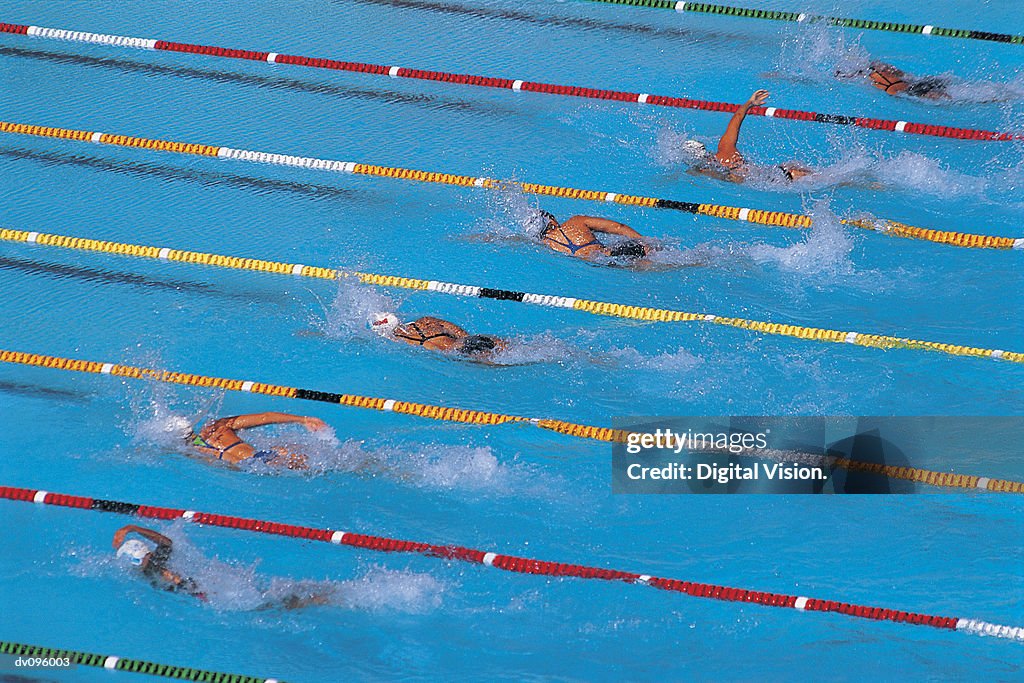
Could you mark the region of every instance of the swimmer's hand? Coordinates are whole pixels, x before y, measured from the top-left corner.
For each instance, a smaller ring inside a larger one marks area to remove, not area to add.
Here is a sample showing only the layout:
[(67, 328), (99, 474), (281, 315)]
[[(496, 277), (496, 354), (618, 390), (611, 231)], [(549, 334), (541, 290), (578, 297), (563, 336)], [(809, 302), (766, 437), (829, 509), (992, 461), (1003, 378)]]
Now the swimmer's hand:
[(764, 105), (770, 95), (769, 91), (763, 89), (759, 89), (753, 93), (746, 103), (746, 107)]
[(321, 419), (314, 417), (307, 417), (309, 416), (301, 418), (301, 424), (308, 430), (312, 432), (327, 428), (328, 425)]

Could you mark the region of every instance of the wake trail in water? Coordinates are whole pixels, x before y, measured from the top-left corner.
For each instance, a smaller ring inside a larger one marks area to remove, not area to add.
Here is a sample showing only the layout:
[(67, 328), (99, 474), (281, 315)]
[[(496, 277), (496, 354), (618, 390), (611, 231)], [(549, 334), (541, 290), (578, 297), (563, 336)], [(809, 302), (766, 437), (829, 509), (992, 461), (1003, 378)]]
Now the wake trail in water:
[[(860, 37), (822, 24), (810, 24), (794, 32), (784, 40), (776, 64), (776, 70), (766, 75), (778, 79), (829, 86), (843, 82), (873, 89), (867, 75), (873, 63), (889, 61), (885, 56), (873, 55), (860, 44)], [(949, 72), (916, 75), (912, 78), (935, 79), (941, 83), (948, 97), (935, 99), (897, 95), (931, 106), (942, 106), (953, 104), (1015, 103), (1024, 100), (1024, 75), (1015, 71), (1011, 78), (1003, 81), (991, 80), (986, 73), (972, 80)]]
[[(320, 580), (263, 576), (257, 570), (257, 565), (225, 561), (217, 557), (210, 557), (192, 543), (178, 524), (160, 530), (173, 541), (173, 547), (167, 568), (181, 576), (191, 578), (204, 598), (199, 603), (220, 611), (285, 611), (308, 607), (345, 609), (366, 612), (394, 612), (422, 614), (440, 607), (448, 586), (430, 574), (372, 565), (349, 580)], [(75, 560), (70, 573), (84, 577), (117, 577), (136, 582), (145, 587), (147, 581), (136, 568), (116, 559), (113, 553), (77, 548), (66, 553)], [(157, 603), (167, 593), (154, 590), (152, 600)]]
[[(289, 470), (252, 459), (241, 462), (237, 469), (252, 475), (270, 476), (314, 477), (335, 473), (351, 474), (363, 477), (377, 477), (420, 489), (491, 494), (512, 494), (548, 499), (558, 496), (562, 488), (560, 480), (514, 458), (509, 462), (502, 462), (488, 446), (450, 445), (434, 443), (368, 446), (363, 440), (353, 439), (341, 440), (330, 426), (311, 432), (296, 425), (273, 425), (243, 432), (243, 438), (258, 451), (279, 449), (305, 455), (308, 470)], [(133, 442), (149, 458), (154, 449), (202, 459), (218, 465), (223, 463), (197, 455), (187, 444), (184, 435), (201, 428), (202, 418), (198, 422), (181, 412), (175, 412), (167, 403), (154, 399), (146, 408), (146, 412), (129, 426)], [(524, 354), (552, 353), (550, 348), (541, 346)], [(523, 362), (522, 357), (512, 357), (509, 362)], [(208, 418), (213, 419), (217, 413), (210, 412)], [(562, 343), (551, 340), (555, 347)]]
[(853, 239), (829, 208), (827, 201), (823, 200), (815, 204), (810, 214), (813, 220), (812, 228), (804, 233), (800, 241), (784, 247), (762, 244), (755, 244), (747, 247), (746, 252), (756, 263), (773, 265), (781, 270), (802, 275), (818, 275), (833, 276), (854, 274), (854, 268), (851, 256), (854, 244)]

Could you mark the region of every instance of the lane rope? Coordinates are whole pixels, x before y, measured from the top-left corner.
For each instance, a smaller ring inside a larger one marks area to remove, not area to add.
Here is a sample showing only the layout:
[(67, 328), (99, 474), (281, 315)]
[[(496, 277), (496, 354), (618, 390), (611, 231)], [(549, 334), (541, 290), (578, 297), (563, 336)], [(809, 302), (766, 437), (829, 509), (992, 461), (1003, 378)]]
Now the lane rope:
[[(275, 52), (237, 49), (15, 24), (0, 23), (0, 33), (23, 35), (35, 38), (202, 55), (361, 73), (369, 75), (426, 80), (438, 82), (567, 96), (728, 113), (736, 112), (738, 104), (651, 94), (535, 82), (519, 79), (491, 77), (385, 65), (289, 55)], [(979, 141), (1004, 141), (1024, 139), (1024, 132), (1000, 132), (867, 117), (765, 107), (753, 107), (748, 110), (749, 115), (808, 122), (849, 125), (867, 129)]]
[(588, 0), (598, 3), (673, 10), (681, 13), (688, 12), (723, 15), (735, 17), (803, 23), (821, 22), (840, 27), (932, 36), (990, 41), (1013, 44), (1024, 44), (1024, 35), (1010, 34), (960, 29), (954, 29), (928, 25), (845, 18), (782, 11), (751, 9), (739, 7), (678, 0)]
[[(581, 200), (682, 211), (688, 213), (775, 227), (810, 228), (813, 220), (808, 215), (655, 198), (604, 191), (585, 190), (532, 183), (418, 170), (361, 163), (270, 153), (194, 143), (186, 143), (97, 132), (0, 121), (0, 132), (135, 148), (316, 170), (494, 190), (516, 189), (527, 194), (551, 196)], [(885, 219), (840, 219), (842, 224), (878, 232), (892, 236), (922, 240), (959, 247), (1024, 250), (1024, 239), (929, 229), (911, 226)]]
[(532, 293), (489, 287), (344, 270), (151, 246), (123, 243), (86, 238), (0, 228), (0, 241), (5, 241), (166, 261), (172, 261), (217, 267), (331, 280), (346, 277), (356, 277), (361, 283), (384, 287), (436, 292), (445, 294), (508, 301), (575, 310), (597, 315), (654, 322), (687, 322), (710, 323), (763, 333), (817, 341), (877, 348), (885, 350), (897, 348), (939, 352), (954, 356), (984, 358), (1024, 364), (1024, 353), (919, 340), (901, 337), (760, 321), (705, 313), (697, 313), (588, 300), (564, 296)]
[[(33, 645), (7, 641), (0, 641), (0, 653), (12, 657), (69, 660), (73, 664), (126, 672), (138, 673), (167, 678), (208, 683), (286, 683), (277, 679), (223, 673), (193, 668), (168, 665), (123, 657)], [(48, 670), (61, 670), (66, 667), (47, 667)]]
[(402, 540), (379, 536), (252, 519), (226, 515), (100, 499), (24, 488), (0, 486), (0, 499), (114, 513), (168, 521), (181, 519), (204, 525), (236, 529), (349, 546), (382, 552), (414, 553), (450, 561), (455, 560), (492, 567), (511, 572), (548, 576), (614, 581), (647, 586), (697, 597), (791, 609), (807, 612), (834, 612), (860, 618), (911, 624), (1024, 641), (1024, 627), (1010, 627), (973, 619), (937, 616), (808, 597), (736, 588), (704, 583), (662, 578), (646, 574), (520, 557), (457, 546)]
[[(578, 424), (555, 419), (531, 418), (475, 410), (454, 408), (396, 400), (303, 389), (246, 380), (225, 379), (187, 373), (143, 368), (126, 365), (65, 358), (40, 354), (0, 350), (0, 362), (69, 371), (108, 375), (134, 379), (259, 394), (292, 399), (310, 400), (360, 408), (418, 416), (436, 420), (478, 425), (527, 424), (569, 436), (613, 443), (626, 443), (630, 431)], [(943, 472), (834, 458), (828, 463), (846, 470), (868, 472), (891, 478), (917, 482), (938, 487), (984, 490), (1003, 493), (1024, 493), (1024, 482)], [(779, 451), (766, 457), (780, 458)], [(752, 452), (749, 457), (764, 457)]]

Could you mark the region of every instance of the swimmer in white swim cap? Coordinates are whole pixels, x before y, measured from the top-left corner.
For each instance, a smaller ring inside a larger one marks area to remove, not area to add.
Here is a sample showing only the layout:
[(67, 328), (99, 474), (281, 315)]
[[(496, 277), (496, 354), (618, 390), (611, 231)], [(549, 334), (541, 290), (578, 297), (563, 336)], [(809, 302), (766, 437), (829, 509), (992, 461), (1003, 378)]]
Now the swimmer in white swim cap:
[(681, 145), (681, 149), (690, 156), (694, 158), (694, 163), (695, 163), (703, 160), (712, 155), (711, 154), (703, 143), (696, 140), (688, 139)]
[[(127, 525), (117, 530), (113, 537), (113, 547), (117, 548), (117, 557), (137, 567), (154, 589), (183, 594), (208, 602), (208, 596), (193, 578), (179, 574), (168, 566), (172, 555), (173, 543), (171, 539), (154, 530), (134, 525)], [(331, 591), (315, 590), (298, 590), (284, 595), (268, 593), (266, 601), (255, 608), (260, 610), (271, 609), (291, 610), (310, 606), (331, 604)], [(126, 538), (130, 534), (136, 534), (144, 539)]]
[(124, 559), (136, 566), (141, 566), (147, 557), (152, 553), (153, 549), (149, 544), (137, 539), (130, 539), (123, 542), (117, 549), (116, 556), (120, 559)]
[(370, 324), (371, 329), (374, 333), (384, 337), (388, 337), (392, 336), (396, 328), (400, 325), (400, 321), (396, 314), (392, 312), (378, 312), (371, 317)]
[[(743, 183), (753, 168), (738, 150), (737, 143), (741, 127), (750, 109), (763, 106), (768, 100), (769, 92), (760, 88), (743, 104), (739, 106), (729, 121), (726, 131), (721, 137), (716, 151), (713, 155), (709, 154), (701, 159), (699, 163), (691, 168), (689, 172), (737, 183)], [(780, 172), (786, 181), (790, 182), (806, 176), (813, 175), (813, 170), (795, 161), (776, 165), (775, 172)], [(682, 143), (685, 150), (696, 149), (695, 145), (689, 145), (692, 141)], [(702, 163), (713, 159), (717, 164)]]

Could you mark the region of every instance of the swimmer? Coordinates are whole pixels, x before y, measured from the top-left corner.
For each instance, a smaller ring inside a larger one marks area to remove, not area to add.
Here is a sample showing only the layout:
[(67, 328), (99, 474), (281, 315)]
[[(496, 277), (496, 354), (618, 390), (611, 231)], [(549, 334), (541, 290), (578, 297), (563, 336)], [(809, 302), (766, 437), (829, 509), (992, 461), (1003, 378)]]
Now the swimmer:
[(508, 348), (508, 342), (499, 338), (486, 335), (472, 335), (453, 323), (439, 318), (426, 316), (409, 323), (401, 323), (393, 312), (381, 312), (372, 316), (370, 323), (371, 329), (380, 336), (395, 341), (399, 341), (431, 350), (458, 354), (478, 360), (487, 361), (494, 353)]
[[(642, 242), (643, 236), (627, 225), (606, 219), (579, 215), (573, 216), (560, 224), (553, 215), (545, 211), (541, 211), (541, 216), (546, 222), (540, 237), (541, 241), (550, 248), (560, 253), (589, 261), (603, 257), (615, 260), (608, 265), (628, 265), (632, 267), (647, 265), (648, 247)], [(608, 246), (604, 244), (595, 236), (594, 232), (626, 237), (627, 241)]]
[(222, 418), (209, 422), (197, 434), (190, 428), (185, 436), (187, 444), (200, 453), (225, 462), (235, 465), (252, 460), (257, 460), (272, 466), (284, 467), (295, 470), (307, 469), (307, 463), (304, 455), (293, 453), (282, 448), (258, 451), (238, 436), (236, 431), (269, 425), (299, 423), (312, 432), (328, 427), (320, 418), (293, 415), (275, 412), (263, 412)]
[[(759, 88), (733, 115), (725, 132), (720, 139), (716, 153), (712, 155), (701, 142), (687, 139), (682, 148), (697, 159), (690, 172), (738, 183), (744, 182), (751, 171), (751, 166), (737, 148), (737, 143), (741, 126), (751, 107), (764, 105), (770, 95), (768, 91)], [(787, 181), (794, 181), (814, 173), (810, 168), (794, 162), (787, 162), (776, 167)]]
[(946, 81), (936, 77), (914, 78), (892, 65), (884, 62), (875, 61), (870, 64), (867, 70), (862, 70), (853, 75), (867, 75), (872, 85), (890, 95), (904, 95), (932, 100), (949, 99)]
[[(169, 538), (153, 530), (135, 525), (127, 525), (117, 530), (114, 535), (112, 544), (116, 551), (117, 558), (139, 568), (144, 577), (148, 579), (154, 588), (176, 593), (180, 592), (204, 601), (208, 598), (199, 588), (195, 581), (188, 577), (184, 577), (168, 568), (173, 544)], [(141, 536), (144, 541), (137, 538), (125, 539), (131, 533)]]
[[(180, 575), (168, 567), (171, 557), (173, 545), (171, 539), (154, 530), (134, 525), (126, 525), (115, 532), (112, 542), (117, 559), (136, 567), (154, 588), (174, 593), (181, 593), (206, 602), (209, 598), (193, 578)], [(293, 594), (261, 604), (255, 609), (295, 609), (312, 605), (320, 605), (327, 604), (329, 596), (325, 594), (305, 595)], [(142, 538), (126, 538), (130, 534), (134, 534)]]

